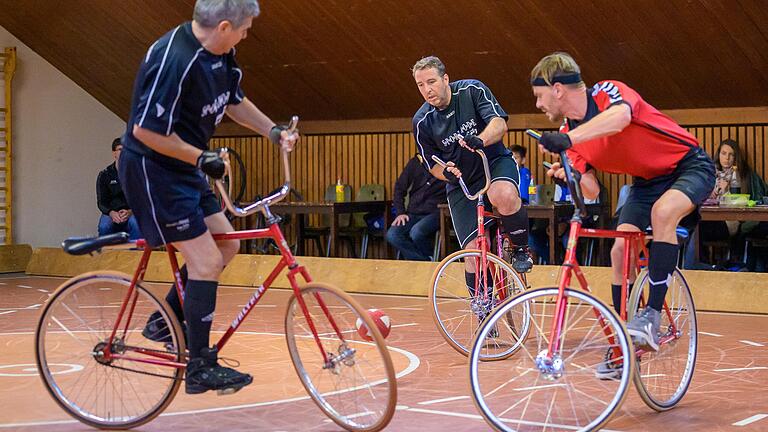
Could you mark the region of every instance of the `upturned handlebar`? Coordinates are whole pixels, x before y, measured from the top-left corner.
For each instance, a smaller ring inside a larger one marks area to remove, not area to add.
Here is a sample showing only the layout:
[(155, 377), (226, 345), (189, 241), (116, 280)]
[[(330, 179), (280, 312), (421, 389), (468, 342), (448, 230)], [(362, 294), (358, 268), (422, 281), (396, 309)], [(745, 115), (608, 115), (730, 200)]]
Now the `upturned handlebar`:
[[(288, 152), (281, 147), (280, 150), (284, 171), (285, 181), (282, 186), (273, 193), (266, 197), (243, 208), (235, 206), (221, 179), (215, 181), (215, 185), (220, 194), (227, 209), (234, 215), (240, 217), (246, 217), (258, 211), (264, 212), (265, 216), (269, 217), (267, 210), (268, 206), (282, 200), (288, 195), (291, 185), (291, 179), (290, 166), (288, 156)], [(293, 116), (286, 130), (290, 136), (296, 131), (298, 120), (298, 116)], [(222, 149), (220, 156), (228, 161), (227, 149)], [(227, 172), (230, 170), (229, 163), (227, 163)]]
[[(586, 217), (588, 213), (587, 212), (580, 184), (581, 177), (581, 173), (572, 167), (569, 159), (565, 151), (559, 153), (562, 166), (565, 170), (567, 183), (569, 188), (572, 192), (572, 197), (575, 205), (578, 210), (580, 217)], [(530, 129), (526, 129), (525, 133), (539, 141), (543, 135), (540, 132)]]
[[(483, 188), (473, 195), (471, 195), (462, 176), (459, 179), (459, 183), (462, 190), (466, 197), (471, 201), (475, 200), (489, 189), (491, 182), (491, 178), (488, 160), (483, 150), (479, 149), (475, 150), (469, 150), (478, 154), (482, 161), (486, 181)], [(448, 167), (447, 163), (434, 154), (432, 157), (433, 161), (444, 168)]]

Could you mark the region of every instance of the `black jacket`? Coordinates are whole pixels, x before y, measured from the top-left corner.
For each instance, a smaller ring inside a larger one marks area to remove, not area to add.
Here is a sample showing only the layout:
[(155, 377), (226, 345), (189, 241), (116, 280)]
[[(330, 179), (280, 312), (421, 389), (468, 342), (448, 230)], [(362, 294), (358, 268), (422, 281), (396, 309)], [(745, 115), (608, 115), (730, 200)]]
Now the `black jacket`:
[[(398, 216), (404, 214), (416, 214), (420, 215), (433, 213), (438, 211), (437, 205), (446, 202), (446, 196), (445, 183), (433, 177), (422, 164), (418, 157), (414, 157), (407, 164), (395, 183), (393, 197), (393, 205)], [(409, 204), (406, 212), (405, 203), (405, 197), (407, 192), (409, 195)]]
[(99, 173), (97, 179), (97, 204), (100, 210), (103, 214), (108, 215), (110, 211), (115, 211), (125, 209), (130, 209), (127, 202), (119, 181), (115, 163), (112, 163)]

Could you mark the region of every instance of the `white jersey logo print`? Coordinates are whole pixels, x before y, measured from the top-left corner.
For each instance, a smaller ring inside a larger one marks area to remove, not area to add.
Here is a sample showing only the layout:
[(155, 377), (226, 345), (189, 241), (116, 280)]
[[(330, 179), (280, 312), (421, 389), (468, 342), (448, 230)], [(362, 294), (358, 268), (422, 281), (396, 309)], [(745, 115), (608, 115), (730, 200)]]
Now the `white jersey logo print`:
[(156, 103), (157, 116), (158, 118), (162, 116), (165, 111), (165, 108), (161, 105), (158, 103)]

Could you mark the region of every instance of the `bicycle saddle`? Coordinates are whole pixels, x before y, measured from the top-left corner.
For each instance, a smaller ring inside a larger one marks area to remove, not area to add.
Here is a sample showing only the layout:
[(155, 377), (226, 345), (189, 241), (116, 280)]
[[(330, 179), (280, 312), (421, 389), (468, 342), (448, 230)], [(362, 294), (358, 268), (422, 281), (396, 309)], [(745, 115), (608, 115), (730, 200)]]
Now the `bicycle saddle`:
[(129, 240), (129, 234), (125, 232), (120, 232), (98, 237), (71, 237), (62, 242), (62, 247), (65, 252), (71, 255), (84, 255), (98, 250), (105, 246), (127, 243)]

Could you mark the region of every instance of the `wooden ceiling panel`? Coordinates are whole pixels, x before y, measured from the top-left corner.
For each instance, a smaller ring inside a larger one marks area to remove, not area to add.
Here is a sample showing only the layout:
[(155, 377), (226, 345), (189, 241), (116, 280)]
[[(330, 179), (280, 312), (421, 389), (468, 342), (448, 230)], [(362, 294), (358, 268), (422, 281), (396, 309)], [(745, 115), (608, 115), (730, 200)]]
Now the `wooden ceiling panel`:
[[(608, 78), (626, 81), (657, 107), (668, 109), (768, 105), (768, 13), (763, 0), (467, 0), (452, 2), (433, 0), (282, 0), (262, 1), (262, 15), (255, 22), (248, 38), (238, 46), (238, 60), (245, 72), (244, 89), (247, 95), (277, 120), (298, 112), (307, 120), (338, 120), (411, 116), (422, 102), (409, 71), (413, 63), (424, 55), (435, 54), (443, 58), (452, 79), (473, 77), (486, 82), (509, 113), (536, 112), (528, 83), (529, 71), (539, 58), (557, 49), (573, 53), (587, 82)], [(14, 0), (0, 12), (0, 24), (121, 117), (127, 118), (133, 81), (138, 64), (152, 41), (191, 16), (194, 0)]]

